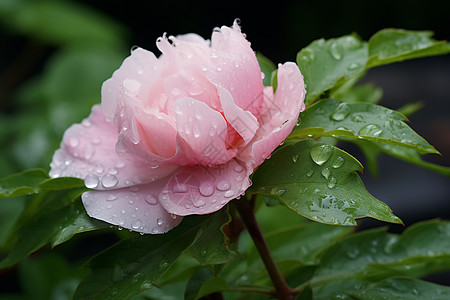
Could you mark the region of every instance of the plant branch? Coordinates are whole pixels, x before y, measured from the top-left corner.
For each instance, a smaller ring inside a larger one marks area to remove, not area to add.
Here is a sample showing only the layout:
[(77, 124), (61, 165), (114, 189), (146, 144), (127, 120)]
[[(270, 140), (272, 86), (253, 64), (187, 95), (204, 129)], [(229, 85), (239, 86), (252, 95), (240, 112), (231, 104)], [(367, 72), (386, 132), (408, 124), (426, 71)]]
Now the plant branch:
[(254, 213), (254, 209), (255, 195), (253, 195), (250, 202), (245, 196), (239, 200), (234, 201), (235, 206), (240, 214), (245, 225), (256, 247), (267, 270), (275, 289), (275, 293), (274, 296), (281, 300), (289, 300), (294, 299), (298, 293), (298, 291), (291, 289), (287, 284), (283, 276), (276, 265), (272, 257), (256, 220)]

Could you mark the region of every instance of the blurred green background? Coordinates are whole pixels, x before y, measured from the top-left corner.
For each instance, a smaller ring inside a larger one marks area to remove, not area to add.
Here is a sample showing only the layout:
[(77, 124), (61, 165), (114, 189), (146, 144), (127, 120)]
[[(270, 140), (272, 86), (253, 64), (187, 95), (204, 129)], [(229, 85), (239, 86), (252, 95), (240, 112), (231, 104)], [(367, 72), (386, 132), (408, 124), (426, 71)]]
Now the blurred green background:
[[(52, 154), (59, 144), (65, 129), (88, 115), (93, 104), (100, 102), (100, 90), (102, 82), (107, 79), (129, 53), (131, 46), (137, 45), (159, 54), (155, 45), (156, 38), (166, 32), (171, 35), (195, 32), (208, 39), (214, 26), (231, 25), (235, 18), (240, 18), (243, 31), (251, 42), (254, 50), (261, 52), (276, 63), (295, 60), (297, 52), (315, 39), (335, 37), (354, 32), (367, 39), (378, 30), (388, 27), (434, 31), (436, 40), (450, 39), (450, 27), (448, 23), (450, 12), (450, 1), (276, 1), (260, 1), (256, 4), (232, 0), (224, 2), (202, 1), (112, 1), (26, 0), (0, 0), (0, 143), (0, 177), (25, 169), (38, 167), (48, 169)], [(450, 56), (422, 59), (371, 70), (364, 81), (372, 81), (384, 89), (384, 97), (381, 104), (394, 109), (410, 102), (423, 101), (426, 107), (412, 117), (412, 127), (438, 149), (444, 156), (426, 158), (431, 161), (450, 166), (450, 83)], [(408, 224), (421, 220), (437, 217), (450, 218), (450, 186), (446, 177), (383, 156), (380, 161), (380, 180), (366, 174), (363, 179), (369, 191), (389, 205)], [(67, 299), (83, 273), (67, 265), (68, 261), (58, 254), (67, 252), (62, 245), (50, 256), (43, 255), (37, 260), (26, 261), (13, 270), (0, 272), (0, 299)], [(5, 243), (6, 234), (21, 212), (25, 200), (2, 199), (0, 203), (0, 246)], [(83, 255), (93, 254), (99, 245), (89, 247)], [(357, 149), (344, 145), (352, 153), (363, 160)], [(362, 227), (380, 225), (374, 221), (363, 221)], [(50, 266), (54, 269), (42, 273), (43, 266)], [(27, 280), (35, 271), (34, 282)], [(434, 279), (446, 281), (445, 277)], [(74, 257), (71, 263), (78, 263)]]

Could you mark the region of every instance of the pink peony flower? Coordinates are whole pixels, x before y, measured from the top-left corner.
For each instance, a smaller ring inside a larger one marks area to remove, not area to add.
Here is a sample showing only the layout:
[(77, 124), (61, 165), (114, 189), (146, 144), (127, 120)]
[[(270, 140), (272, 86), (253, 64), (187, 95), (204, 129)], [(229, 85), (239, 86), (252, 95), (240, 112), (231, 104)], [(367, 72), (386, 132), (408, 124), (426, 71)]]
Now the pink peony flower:
[(219, 210), (231, 200), (240, 197), (251, 184), (249, 176), (290, 133), (302, 109), (305, 92), (303, 78), (296, 64), (289, 62), (278, 66), (278, 87), (274, 95), (271, 87), (263, 87), (260, 67), (248, 41), (236, 23), (230, 28), (225, 26), (213, 32), (211, 42), (193, 34), (157, 39), (157, 45), (162, 54), (158, 59), (153, 53), (140, 48), (135, 49), (122, 65), (102, 87), (102, 103), (93, 107), (91, 115), (80, 124), (73, 124), (65, 133), (60, 148), (54, 154), (50, 173), (51, 177), (69, 176), (82, 178), (91, 190), (83, 194), (82, 200), (88, 214), (92, 217), (142, 233), (164, 233), (178, 225), (184, 216), (194, 214), (207, 214)]

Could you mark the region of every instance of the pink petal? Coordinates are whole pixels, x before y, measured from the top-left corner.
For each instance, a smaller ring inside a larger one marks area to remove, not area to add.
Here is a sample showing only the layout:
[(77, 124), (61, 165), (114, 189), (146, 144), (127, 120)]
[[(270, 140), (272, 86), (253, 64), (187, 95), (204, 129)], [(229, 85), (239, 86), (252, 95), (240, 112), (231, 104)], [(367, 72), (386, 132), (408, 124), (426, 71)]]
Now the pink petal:
[(190, 98), (184, 98), (178, 100), (175, 106), (175, 115), (179, 139), (178, 143), (179, 149), (176, 158), (170, 162), (180, 164), (178, 165), (197, 164), (206, 165), (221, 164), (226, 162), (235, 156), (236, 150), (226, 148), (225, 141), (227, 134), (227, 125), (222, 115), (218, 112), (212, 109), (204, 103)]
[(126, 155), (119, 157), (115, 150), (116, 144), (118, 137), (115, 127), (105, 119), (105, 117), (99, 105), (93, 107), (91, 115), (80, 124), (73, 124), (65, 133), (60, 148), (55, 153), (51, 165), (50, 177), (56, 177), (69, 176), (84, 179), (87, 187), (100, 190), (115, 189), (132, 185), (154, 181), (173, 173), (178, 167), (174, 166), (160, 165), (154, 161), (150, 161), (146, 164), (132, 156)]
[(219, 86), (218, 85), (217, 90), (224, 114), (227, 121), (233, 128), (242, 138), (246, 144), (252, 139), (259, 127), (258, 121), (255, 116), (251, 113), (244, 110), (235, 104), (234, 100), (232, 96), (229, 91)]
[(94, 218), (138, 232), (146, 233), (159, 234), (164, 233), (177, 226), (183, 218), (169, 213), (164, 209), (157, 199), (165, 181), (161, 180), (153, 183), (108, 191), (91, 191), (85, 192), (82, 196), (82, 200), (88, 215)]
[[(258, 166), (268, 157), (275, 148), (283, 142), (292, 130), (296, 123), (300, 112), (304, 108), (303, 101), (306, 92), (304, 86), (303, 77), (295, 63), (289, 62), (279, 66), (278, 73), (278, 86), (271, 107), (260, 118), (260, 128), (255, 136), (252, 144), (237, 155), (240, 160), (248, 162), (253, 169)], [(268, 93), (272, 88), (267, 88)]]
[(242, 195), (250, 185), (247, 169), (244, 166), (233, 159), (225, 164), (208, 167), (202, 166), (186, 166), (179, 170), (169, 181), (162, 191), (159, 197), (160, 202), (168, 212), (182, 216), (194, 214), (206, 214), (214, 212), (220, 209), (231, 200)]
[(205, 72), (206, 77), (213, 83), (228, 90), (231, 94), (237, 106), (252, 113), (258, 118), (258, 109), (263, 101), (262, 96), (263, 87), (260, 68), (255, 55), (244, 35), (241, 32), (239, 26), (235, 23), (231, 28), (224, 26), (218, 31), (214, 31), (212, 35), (211, 46), (212, 50), (211, 55), (211, 61)]
[(141, 100), (149, 98), (150, 87), (155, 80), (161, 76), (162, 63), (155, 56), (152, 52), (139, 48), (133, 50), (130, 56), (125, 59), (120, 68), (115, 71), (112, 77), (103, 83), (101, 92), (102, 94), (102, 108), (107, 119), (113, 121), (115, 114), (119, 113), (120, 107), (123, 104), (121, 98), (124, 93), (124, 87), (123, 85), (125, 80), (132, 80), (138, 83), (146, 83), (141, 86), (139, 91)]
[[(153, 110), (143, 110), (137, 110), (135, 114), (135, 122), (137, 123), (140, 140), (143, 146), (151, 152), (163, 158), (169, 158), (176, 154), (176, 144), (177, 132), (175, 127), (176, 125), (172, 119), (165, 114), (153, 111)], [(158, 160), (156, 157), (154, 159)]]

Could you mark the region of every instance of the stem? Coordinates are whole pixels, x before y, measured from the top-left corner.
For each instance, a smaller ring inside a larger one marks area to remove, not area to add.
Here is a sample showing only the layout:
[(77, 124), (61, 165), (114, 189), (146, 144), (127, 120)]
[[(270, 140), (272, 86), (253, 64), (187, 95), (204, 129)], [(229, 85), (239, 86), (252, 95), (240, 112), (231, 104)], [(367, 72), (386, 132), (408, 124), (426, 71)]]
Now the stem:
[(250, 203), (245, 197), (244, 197), (234, 202), (237, 209), (258, 251), (267, 270), (275, 289), (275, 296), (280, 300), (293, 300), (299, 292), (290, 288), (287, 284), (283, 276), (276, 265), (272, 257), (256, 220), (253, 209), (253, 205), (255, 200), (255, 195), (253, 195)]

